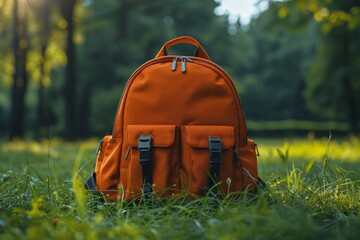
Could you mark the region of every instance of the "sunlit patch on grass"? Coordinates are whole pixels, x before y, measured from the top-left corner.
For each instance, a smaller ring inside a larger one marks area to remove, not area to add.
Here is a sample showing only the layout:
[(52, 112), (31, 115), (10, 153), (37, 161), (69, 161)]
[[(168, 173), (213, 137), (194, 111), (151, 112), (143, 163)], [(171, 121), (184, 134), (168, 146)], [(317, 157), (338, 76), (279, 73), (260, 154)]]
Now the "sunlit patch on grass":
[[(46, 156), (46, 155), (50, 154), (51, 157), (55, 157), (59, 156), (59, 152), (54, 148), (49, 149), (48, 144), (48, 140), (44, 140), (40, 142), (32, 141), (26, 141), (14, 140), (16, 141), (9, 142), (5, 142), (1, 144), (1, 152), (5, 153), (16, 152), (21, 152)], [(60, 144), (60, 140), (52, 140), (52, 144), (55, 146)]]
[(63, 154), (63, 151), (73, 151), (74, 146), (76, 149), (80, 143), (85, 145), (88, 149), (95, 149), (98, 144), (98, 141), (94, 139), (90, 139), (85, 141), (73, 142), (65, 142), (59, 139), (51, 139), (50, 142), (47, 138), (46, 140), (37, 141), (27, 140), (23, 141), (19, 140), (8, 142), (2, 142), (0, 145), (0, 152), (4, 153), (19, 152), (32, 154), (46, 156), (48, 155), (55, 158), (60, 157), (61, 154)]
[[(284, 143), (279, 143), (279, 141), (269, 142), (269, 140), (266, 140), (265, 144), (260, 144), (263, 142), (259, 141), (258, 147), (261, 154), (261, 161), (278, 161), (279, 159), (278, 149), (282, 150), (288, 148), (289, 153), (289, 157), (293, 160), (309, 161), (313, 159), (316, 161), (323, 161), (325, 151), (328, 143), (328, 139), (324, 138), (320, 139), (311, 138), (307, 140), (299, 139), (294, 139), (287, 141)], [(329, 151), (329, 155), (331, 159), (337, 160), (345, 162), (356, 162), (360, 161), (360, 139), (354, 136), (345, 141), (343, 140), (337, 140), (333, 137)]]

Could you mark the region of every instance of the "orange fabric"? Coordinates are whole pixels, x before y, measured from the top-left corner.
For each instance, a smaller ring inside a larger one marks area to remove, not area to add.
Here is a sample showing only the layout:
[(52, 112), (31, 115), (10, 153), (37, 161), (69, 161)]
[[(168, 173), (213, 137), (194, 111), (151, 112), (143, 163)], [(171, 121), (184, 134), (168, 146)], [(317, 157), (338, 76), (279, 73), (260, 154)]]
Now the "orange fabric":
[(208, 137), (220, 137), (223, 143), (222, 148), (219, 177), (218, 181), (222, 182), (221, 187), (222, 192), (226, 193), (228, 187), (226, 182), (227, 178), (231, 179), (233, 178), (232, 171), (233, 159), (234, 131), (233, 127), (225, 126), (182, 126), (181, 139), (183, 139), (181, 157), (182, 155), (182, 168), (183, 172), (182, 179), (182, 189), (187, 189), (194, 194), (204, 194), (204, 187), (208, 186), (210, 166), (209, 161), (209, 152)]
[(179, 189), (179, 162), (177, 154), (175, 150), (175, 125), (128, 125), (127, 130), (127, 140), (128, 144), (131, 148), (131, 152), (126, 161), (129, 161), (129, 169), (123, 177), (127, 178), (125, 181), (129, 183), (125, 186), (125, 198), (131, 198), (139, 196), (141, 192), (140, 190), (143, 183), (143, 178), (141, 166), (139, 161), (138, 138), (142, 135), (148, 135), (152, 136), (152, 158), (154, 159), (152, 168), (153, 168), (153, 189), (158, 192), (159, 195), (164, 196), (170, 195)]
[(200, 126), (196, 125), (198, 126), (185, 126), (186, 136), (186, 140), (188, 144), (192, 147), (199, 148), (208, 148), (209, 146), (208, 140), (209, 136), (212, 137), (221, 137), (222, 143), (222, 148), (224, 149), (228, 149), (233, 147), (234, 143), (234, 132), (233, 127), (227, 126)]
[(130, 78), (120, 101), (114, 124), (113, 135), (105, 137), (98, 155), (96, 170), (96, 187), (111, 200), (115, 200), (119, 193), (127, 199), (133, 199), (140, 195), (143, 182), (142, 168), (139, 161), (138, 140), (139, 136), (151, 136), (152, 140), (151, 160), (152, 166), (153, 188), (157, 195), (164, 197), (183, 191), (188, 191), (193, 194), (203, 194), (209, 182), (209, 150), (208, 141), (209, 137), (220, 137), (222, 141), (221, 163), (219, 173), (220, 191), (226, 195), (229, 191), (242, 191), (246, 189), (255, 190), (257, 177), (257, 161), (254, 142), (248, 139), (246, 124), (237, 93), (233, 83), (228, 75), (218, 66), (209, 60), (205, 51), (198, 57), (189, 56), (190, 60), (178, 60), (173, 70), (175, 56), (161, 56), (162, 50), (182, 42), (193, 44), (203, 50), (197, 41), (188, 37), (181, 37), (165, 43), (156, 58), (139, 67)]
[(119, 175), (119, 164), (120, 164), (119, 160), (121, 149), (122, 143), (122, 139), (119, 138), (115, 139), (110, 136), (105, 136), (101, 146), (96, 165), (97, 172), (96, 173), (96, 181), (97, 187), (103, 194), (107, 195), (110, 200), (115, 200), (118, 193)]
[(175, 136), (175, 125), (128, 125), (127, 129), (128, 129), (127, 139), (128, 143), (131, 147), (137, 147), (138, 145), (138, 138), (142, 135), (148, 135), (152, 136), (152, 146), (155, 147), (168, 147), (174, 144)]
[(238, 185), (240, 181), (235, 177), (234, 189), (249, 190), (255, 190), (258, 178), (257, 159), (254, 141), (249, 139), (247, 146), (241, 146), (237, 148), (238, 164), (234, 168), (235, 176), (240, 177), (242, 184)]

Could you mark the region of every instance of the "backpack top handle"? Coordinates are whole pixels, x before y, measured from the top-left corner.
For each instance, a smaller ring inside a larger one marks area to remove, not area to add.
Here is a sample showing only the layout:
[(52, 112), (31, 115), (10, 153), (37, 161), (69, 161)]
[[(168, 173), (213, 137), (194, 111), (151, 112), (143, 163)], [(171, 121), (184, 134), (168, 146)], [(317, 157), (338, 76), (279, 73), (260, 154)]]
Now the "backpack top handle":
[(175, 45), (185, 43), (193, 45), (197, 48), (195, 53), (195, 57), (196, 56), (209, 60), (211, 60), (210, 59), (206, 51), (205, 50), (196, 39), (193, 38), (188, 36), (180, 36), (182, 37), (175, 38), (165, 43), (157, 54), (155, 58), (157, 58), (168, 55), (167, 54), (167, 50), (171, 47)]

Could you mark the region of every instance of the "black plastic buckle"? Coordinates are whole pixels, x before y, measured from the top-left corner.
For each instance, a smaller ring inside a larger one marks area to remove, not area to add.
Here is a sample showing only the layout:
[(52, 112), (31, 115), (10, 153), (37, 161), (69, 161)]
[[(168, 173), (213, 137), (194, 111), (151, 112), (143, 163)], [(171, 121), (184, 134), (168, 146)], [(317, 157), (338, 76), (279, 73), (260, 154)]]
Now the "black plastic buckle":
[(222, 143), (221, 138), (219, 137), (209, 137), (208, 142), (209, 142), (210, 160), (210, 167), (219, 167), (221, 162)]
[(149, 165), (150, 163), (151, 153), (150, 155), (151, 149), (151, 145), (152, 137), (150, 136), (140, 136), (138, 139), (138, 146), (140, 162), (141, 165)]

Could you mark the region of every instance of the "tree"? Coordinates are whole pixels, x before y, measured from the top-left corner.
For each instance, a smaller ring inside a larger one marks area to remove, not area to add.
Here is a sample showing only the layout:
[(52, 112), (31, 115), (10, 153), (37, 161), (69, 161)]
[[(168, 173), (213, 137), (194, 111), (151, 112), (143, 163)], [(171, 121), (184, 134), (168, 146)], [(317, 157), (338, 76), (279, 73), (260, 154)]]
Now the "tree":
[(307, 78), (308, 84), (306, 91), (306, 95), (308, 98), (310, 109), (323, 115), (330, 118), (347, 119), (352, 133), (358, 133), (359, 113), (358, 109), (360, 105), (360, 99), (357, 93), (360, 89), (358, 81), (360, 75), (355, 70), (360, 67), (356, 62), (360, 52), (357, 46), (360, 36), (359, 32), (353, 31), (349, 31), (345, 26), (333, 28), (329, 33), (322, 33), (318, 40), (317, 56)]
[[(309, 1), (305, 0), (297, 0), (293, 2), (300, 11), (309, 12), (311, 13), (315, 21), (319, 23), (316, 57), (307, 77), (307, 88), (305, 92), (307, 98), (309, 109), (318, 114), (324, 116), (337, 119), (347, 119), (352, 133), (359, 133), (359, 117), (360, 95), (355, 93), (360, 90), (360, 84), (358, 83), (359, 73), (356, 69), (359, 68), (359, 52), (358, 42), (360, 38), (360, 3), (354, 0), (350, 1), (316, 0)], [(280, 16), (286, 17), (288, 12), (289, 6), (293, 3), (287, 2), (279, 12)]]
[(278, 12), (281, 7), (281, 3), (276, 2), (269, 4), (269, 8), (252, 21), (247, 34), (249, 41), (247, 48), (253, 49), (254, 53), (249, 56), (247, 64), (244, 60), (243, 66), (248, 66), (237, 72), (240, 80), (240, 87), (243, 106), (249, 118), (259, 120), (306, 119), (314, 117), (305, 109), (305, 100), (302, 95), (305, 83), (305, 72), (307, 71), (309, 59), (312, 59), (313, 55), (311, 51), (314, 47), (311, 26), (308, 15), (301, 15), (297, 10), (291, 18), (284, 21), (278, 17)]
[(42, 0), (39, 5), (36, 9), (40, 29), (38, 33), (40, 42), (40, 54), (41, 58), (39, 68), (39, 73), (40, 71), (38, 82), (38, 94), (37, 107), (36, 134), (38, 138), (41, 136), (41, 130), (43, 126), (47, 126), (51, 122), (52, 122), (51, 118), (52, 112), (49, 106), (50, 102), (46, 101), (45, 90), (46, 80), (47, 76), (45, 66), (48, 61), (46, 54), (47, 49), (49, 44), (51, 29), (51, 12), (53, 1), (51, 0)]
[(28, 75), (26, 67), (28, 45), (27, 26), (27, 9), (24, 1), (15, 0), (13, 7), (13, 17), (14, 21), (13, 42), (14, 64), (14, 69), (11, 100), (11, 108), (9, 130), (9, 138), (12, 139), (23, 136), (25, 113), (25, 96), (28, 84)]
[(65, 104), (65, 113), (64, 111), (65, 118), (65, 137), (69, 139), (74, 139), (77, 135), (77, 115), (78, 117), (77, 108), (77, 100), (76, 96), (77, 86), (78, 78), (77, 80), (76, 61), (76, 53), (74, 41), (74, 32), (75, 28), (74, 19), (74, 11), (76, 3), (76, 0), (59, 0), (61, 14), (66, 22), (67, 26), (66, 49), (67, 62), (65, 72), (65, 80), (63, 89), (63, 93)]
[(8, 123), (10, 120), (9, 113), (11, 98), (11, 94), (9, 94), (9, 87), (12, 86), (13, 80), (13, 69), (14, 65), (13, 58), (13, 45), (12, 41), (13, 37), (13, 1), (0, 1), (0, 32), (1, 36), (0, 41), (0, 54), (1, 58), (0, 65), (0, 138), (6, 136), (4, 135), (9, 134), (8, 127), (9, 127)]

